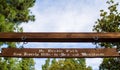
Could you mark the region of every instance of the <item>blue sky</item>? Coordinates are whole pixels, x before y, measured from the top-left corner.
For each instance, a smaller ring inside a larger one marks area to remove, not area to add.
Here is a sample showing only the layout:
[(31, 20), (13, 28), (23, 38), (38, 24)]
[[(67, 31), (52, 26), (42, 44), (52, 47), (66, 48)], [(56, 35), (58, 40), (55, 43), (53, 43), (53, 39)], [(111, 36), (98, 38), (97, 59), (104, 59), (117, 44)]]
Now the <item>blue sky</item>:
[(36, 20), (35, 22), (31, 22), (30, 26), (29, 24), (23, 24), (24, 28), (24, 31), (41, 32), (59, 32), (57, 31), (62, 32), (88, 32), (92, 31), (92, 27), (94, 24), (94, 23), (99, 16), (99, 11), (102, 7), (103, 9), (105, 5), (105, 0), (104, 1), (100, 0), (100, 1), (95, 0), (91, 1), (87, 0), (37, 0), (36, 4), (35, 5), (32, 9), (33, 14), (37, 15), (36, 16)]
[[(31, 10), (36, 17), (36, 21), (34, 22), (30, 22), (26, 24), (24, 24), (20, 25), (24, 28), (24, 32), (92, 32), (93, 24), (94, 26), (95, 22), (99, 16), (100, 12), (98, 11), (101, 9), (107, 9), (106, 0), (73, 0), (36, 0), (35, 6), (32, 8), (31, 9)], [(91, 48), (95, 48), (95, 45), (94, 45), (90, 43), (28, 43), (28, 44), (24, 46), (27, 48), (60, 48)], [(98, 59), (86, 59), (87, 65), (89, 65), (93, 67), (93, 70), (98, 70), (98, 67), (100, 63), (102, 60), (97, 58)], [(41, 70), (41, 65), (44, 64), (45, 60), (46, 59), (38, 58), (35, 59), (36, 63), (36, 70)], [(115, 1), (119, 1), (120, 2), (119, 0), (115, 0)]]

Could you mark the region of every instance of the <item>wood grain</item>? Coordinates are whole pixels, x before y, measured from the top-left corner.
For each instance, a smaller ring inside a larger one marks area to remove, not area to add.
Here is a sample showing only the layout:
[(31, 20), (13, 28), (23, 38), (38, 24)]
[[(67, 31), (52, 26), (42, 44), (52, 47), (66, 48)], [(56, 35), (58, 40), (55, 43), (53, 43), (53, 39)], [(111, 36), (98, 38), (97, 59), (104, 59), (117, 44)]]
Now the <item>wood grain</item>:
[(120, 33), (91, 33), (93, 32), (89, 33), (91, 32), (85, 33), (80, 33), (82, 32), (77, 33), (73, 32), (72, 33), (64, 32), (58, 32), (54, 33), (56, 32), (42, 33), (29, 33), (31, 32), (24, 33), (26, 32), (22, 33), (2, 33), (1, 31), (0, 36), (0, 42), (25, 42), (23, 41), (28, 42), (120, 42)]
[(96, 48), (98, 49), (94, 48), (2, 48), (1, 58), (2, 57), (11, 57), (26, 58), (101, 58), (116, 57), (120, 57), (120, 55), (116, 50), (115, 48)]

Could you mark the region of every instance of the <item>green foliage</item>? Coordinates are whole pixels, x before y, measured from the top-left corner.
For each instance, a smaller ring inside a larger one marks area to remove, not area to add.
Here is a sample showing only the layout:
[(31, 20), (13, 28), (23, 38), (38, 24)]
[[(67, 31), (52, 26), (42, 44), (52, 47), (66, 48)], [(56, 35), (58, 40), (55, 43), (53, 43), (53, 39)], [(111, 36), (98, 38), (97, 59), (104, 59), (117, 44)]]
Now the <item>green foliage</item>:
[(99, 68), (101, 69), (99, 70), (119, 70), (120, 66), (120, 58), (119, 60), (116, 58), (117, 59), (113, 58), (105, 58)]
[[(108, 7), (108, 11), (100, 10), (100, 18), (97, 20), (95, 26), (94, 24), (94, 28), (93, 31), (100, 32), (120, 32), (120, 14), (118, 10), (117, 9), (117, 8), (119, 4), (120, 3), (114, 3), (114, 0), (109, 0), (106, 2), (109, 6)], [(119, 70), (120, 68), (120, 59), (118, 58), (105, 58), (100, 66), (100, 70)], [(117, 47), (117, 49), (120, 49), (120, 42), (114, 43), (103, 42), (101, 43), (97, 43), (102, 47), (108, 48), (109, 47), (110, 48)]]
[[(0, 32), (23, 32), (23, 31), (22, 27), (20, 27), (18, 26), (22, 23), (26, 23), (30, 21), (34, 21), (35, 19), (34, 14), (33, 16), (30, 10), (30, 8), (34, 5), (35, 1), (36, 0), (0, 0)], [(34, 63), (33, 59), (22, 59), (20, 60), (16, 58), (0, 58), (0, 70), (34, 70)], [(16, 48), (16, 44), (18, 43), (12, 42), (0, 42), (0, 46), (4, 45), (4, 44), (8, 45), (8, 48)], [(20, 65), (25, 65), (26, 67), (26, 68), (22, 66)], [(26, 63), (21, 63), (21, 61), (25, 62)]]
[(20, 62), (21, 70), (35, 70), (34, 65), (35, 64), (33, 59), (23, 58), (22, 59)]
[[(33, 21), (35, 20), (34, 14), (33, 16), (31, 12), (30, 14), (30, 8), (34, 5), (35, 1), (36, 0), (29, 0), (31, 1), (27, 0), (0, 0), (0, 32), (22, 32), (23, 31), (22, 27), (19, 27), (20, 24), (24, 22)], [(6, 44), (12, 47), (14, 47), (12, 46), (16, 47), (15, 44), (17, 43), (14, 43), (14, 45), (10, 43), (0, 43), (0, 46), (4, 44)]]
[[(114, 3), (114, 1), (112, 0), (105, 2), (109, 5), (108, 10), (107, 12), (103, 10), (100, 10), (100, 18), (97, 20), (95, 25), (94, 26), (93, 31), (100, 32), (120, 32), (120, 14), (117, 9), (117, 8), (119, 4), (120, 3)], [(118, 47), (120, 43), (100, 43), (98, 44), (102, 46), (100, 47), (111, 47), (109, 48), (114, 47), (116, 47), (114, 46)]]
[(96, 21), (96, 25), (94, 25), (94, 29), (92, 30), (99, 32), (120, 32), (120, 26), (119, 28), (120, 24), (120, 21), (119, 23), (120, 19), (120, 14), (117, 9), (117, 7), (119, 4), (118, 3), (114, 4), (114, 2), (108, 1), (107, 0), (107, 4), (111, 5), (108, 7), (108, 12), (104, 11), (105, 10), (100, 10), (101, 14), (100, 12), (100, 16), (101, 18)]
[(0, 59), (0, 70), (21, 70), (17, 60), (16, 58), (3, 58), (5, 59), (1, 58)]
[[(35, 1), (36, 0), (29, 0), (31, 1), (27, 0), (0, 0), (0, 32), (16, 32), (14, 31), (18, 32), (19, 32), (18, 25), (23, 22), (28, 22), (29, 20), (34, 21), (35, 19), (34, 20), (34, 15), (30, 15), (32, 14), (28, 12), (30, 12), (30, 7), (32, 7), (34, 5)], [(15, 27), (17, 26), (17, 28)], [(15, 31), (17, 30), (18, 30), (18, 31)]]
[(50, 58), (48, 58), (45, 62), (44, 66), (43, 64), (42, 66), (42, 70), (48, 70), (50, 62)]
[(42, 66), (42, 70), (92, 70), (92, 68), (90, 67), (86, 67), (85, 60), (84, 58), (78, 59), (80, 58), (69, 58), (57, 60), (55, 58), (50, 61), (49, 57), (46, 61), (47, 62), (43, 65)]

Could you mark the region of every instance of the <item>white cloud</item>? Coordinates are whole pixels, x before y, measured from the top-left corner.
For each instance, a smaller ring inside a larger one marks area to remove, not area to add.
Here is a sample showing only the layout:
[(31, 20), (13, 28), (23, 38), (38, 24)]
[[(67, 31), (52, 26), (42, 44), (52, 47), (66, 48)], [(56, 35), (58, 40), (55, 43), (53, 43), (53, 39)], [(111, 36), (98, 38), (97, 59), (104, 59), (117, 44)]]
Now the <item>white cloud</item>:
[(38, 58), (40, 59), (36, 58), (34, 59), (36, 64), (35, 65), (35, 70), (42, 70), (42, 65), (44, 65), (46, 59), (44, 58)]
[[(95, 14), (98, 14), (99, 10), (98, 11), (99, 7), (98, 7), (96, 11), (95, 8), (97, 8), (92, 6), (92, 5), (89, 6), (85, 4), (85, 5), (81, 3), (84, 3), (84, 0), (83, 2), (78, 0), (78, 3), (77, 3), (74, 1), (70, 0), (70, 3), (66, 3), (66, 1), (59, 1), (61, 2), (60, 5), (57, 5), (58, 6), (56, 7), (56, 2), (54, 7), (54, 5), (52, 5), (48, 6), (42, 9), (39, 8), (43, 8), (39, 6), (39, 5), (33, 8), (32, 10), (36, 17), (36, 21), (32, 23), (32, 22), (28, 24), (23, 24), (22, 26), (24, 27), (24, 31), (27, 32), (88, 32), (92, 31), (92, 26), (94, 25), (94, 21), (97, 19), (98, 15)], [(79, 5), (80, 2), (80, 7)], [(75, 3), (75, 7), (74, 5)], [(60, 3), (57, 3), (58, 4)], [(67, 4), (64, 4), (65, 3)], [(62, 5), (63, 4), (65, 5)], [(60, 7), (61, 6), (63, 7)]]
[(93, 70), (99, 70), (99, 66), (98, 68), (99, 64), (101, 64), (102, 60), (101, 58), (87, 58), (86, 60), (87, 66), (92, 66)]
[[(36, 17), (36, 21), (34, 22), (32, 22), (25, 24), (20, 25), (23, 26), (25, 32), (90, 32), (92, 31), (92, 27), (99, 16), (99, 10), (102, 9), (106, 9), (106, 3), (105, 5), (106, 0), (91, 0), (93, 1), (87, 0), (37, 0), (37, 2), (33, 8), (32, 9), (33, 15), (34, 13)], [(57, 48), (62, 47), (67, 48), (71, 47), (73, 48), (77, 48), (94, 47), (93, 45), (86, 43), (85, 44), (81, 43), (82, 44), (76, 43), (58, 43), (36, 43), (37, 44), (33, 43), (27, 45), (30, 47), (32, 47), (37, 46), (35, 48), (42, 48), (46, 47), (46, 48), (50, 47)], [(94, 67), (94, 70), (98, 69), (98, 67), (101, 61), (101, 59), (87, 59), (87, 65)], [(41, 64), (45, 63), (44, 62), (44, 60), (40, 59), (39, 61), (37, 58), (36, 63), (36, 70), (41, 70)]]

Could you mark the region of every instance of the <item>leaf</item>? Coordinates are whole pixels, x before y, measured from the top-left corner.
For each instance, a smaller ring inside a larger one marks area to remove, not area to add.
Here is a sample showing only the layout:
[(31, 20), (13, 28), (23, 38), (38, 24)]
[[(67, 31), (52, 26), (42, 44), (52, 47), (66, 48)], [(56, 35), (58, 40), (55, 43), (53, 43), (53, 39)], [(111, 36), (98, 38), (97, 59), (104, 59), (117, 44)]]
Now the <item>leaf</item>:
[(0, 14), (0, 21), (1, 23), (5, 21), (5, 19), (4, 15)]

